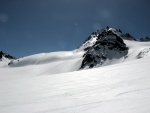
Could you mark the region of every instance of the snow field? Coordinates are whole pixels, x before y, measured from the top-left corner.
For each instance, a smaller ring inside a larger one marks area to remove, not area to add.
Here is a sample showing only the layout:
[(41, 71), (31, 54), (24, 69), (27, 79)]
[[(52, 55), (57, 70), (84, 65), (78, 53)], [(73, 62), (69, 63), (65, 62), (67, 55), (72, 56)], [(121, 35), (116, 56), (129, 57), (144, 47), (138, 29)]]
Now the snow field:
[(127, 45), (129, 49), (128, 55), (119, 59), (114, 59), (107, 61), (107, 65), (102, 67), (98, 67), (93, 69), (89, 69), (77, 71), (80, 68), (83, 58), (84, 51), (77, 52), (75, 49), (75, 51), (44, 53), (30, 56), (14, 60), (12, 65), (8, 66), (9, 60), (4, 58), (0, 63), (0, 113), (150, 113), (150, 107), (149, 109), (150, 101), (150, 71), (149, 67), (150, 61), (150, 51), (149, 53), (150, 43), (148, 42), (139, 42), (124, 40)]
[(136, 60), (104, 67), (74, 72), (59, 74), (52, 75), (32, 76), (29, 78), (24, 78), (24, 77), (17, 79), (18, 75), (13, 79), (4, 79), (0, 81), (0, 112), (3, 113), (47, 113), (113, 113), (117, 112), (122, 113), (149, 113), (150, 111), (149, 104), (150, 106), (150, 78), (149, 74), (150, 72), (149, 68), (150, 60), (149, 58), (143, 58), (145, 59)]

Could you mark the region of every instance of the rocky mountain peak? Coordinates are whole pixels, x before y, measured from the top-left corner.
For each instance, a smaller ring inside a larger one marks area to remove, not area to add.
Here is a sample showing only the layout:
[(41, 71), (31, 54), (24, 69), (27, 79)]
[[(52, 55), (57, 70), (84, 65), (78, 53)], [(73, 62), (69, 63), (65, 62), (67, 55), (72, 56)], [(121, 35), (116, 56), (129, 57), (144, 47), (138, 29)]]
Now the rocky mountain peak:
[(92, 68), (96, 66), (102, 66), (106, 62), (113, 59), (118, 59), (124, 57), (128, 52), (128, 48), (124, 42), (123, 39), (125, 36), (119, 28), (119, 30), (112, 28), (108, 28), (108, 27), (105, 29), (97, 30), (97, 31), (92, 33), (79, 48), (78, 50), (81, 51), (85, 51), (84, 58), (83, 63), (82, 61), (81, 69), (86, 68)]
[(1, 61), (3, 57), (10, 59), (17, 59), (15, 57), (5, 53), (2, 51), (0, 51), (0, 59)]

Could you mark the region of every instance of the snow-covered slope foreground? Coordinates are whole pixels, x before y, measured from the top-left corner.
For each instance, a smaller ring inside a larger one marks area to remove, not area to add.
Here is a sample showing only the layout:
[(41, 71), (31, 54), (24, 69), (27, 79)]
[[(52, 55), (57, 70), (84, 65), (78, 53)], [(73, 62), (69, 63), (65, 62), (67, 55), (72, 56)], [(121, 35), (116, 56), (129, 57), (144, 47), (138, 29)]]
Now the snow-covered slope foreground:
[[(150, 113), (150, 71), (149, 67), (150, 63), (150, 57), (141, 59), (129, 61), (123, 63), (86, 70), (67, 73), (51, 75), (40, 74), (42, 75), (40, 76), (25, 75), (26, 72), (23, 71), (19, 73), (17, 72), (13, 72), (5, 70), (7, 74), (3, 75), (0, 71), (0, 113)], [(33, 70), (31, 69), (27, 71)]]

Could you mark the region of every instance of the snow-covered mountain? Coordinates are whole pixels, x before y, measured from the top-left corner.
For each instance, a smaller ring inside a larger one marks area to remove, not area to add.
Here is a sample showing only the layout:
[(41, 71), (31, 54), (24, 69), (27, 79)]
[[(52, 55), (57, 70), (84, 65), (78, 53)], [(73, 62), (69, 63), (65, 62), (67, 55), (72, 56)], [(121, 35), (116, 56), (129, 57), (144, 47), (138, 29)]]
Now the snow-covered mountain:
[(116, 30), (116, 29), (109, 28), (107, 29), (103, 29), (93, 33), (92, 34), (82, 45), (79, 49), (79, 50), (83, 50), (87, 52), (84, 55), (84, 60), (83, 60), (81, 68), (91, 68), (95, 66), (97, 66), (109, 64), (110, 60), (112, 62), (113, 59), (119, 59), (127, 55), (128, 53), (128, 48), (124, 42), (123, 39), (125, 37), (121, 32)]
[[(107, 27), (106, 29), (97, 30), (97, 31), (92, 33), (78, 49), (77, 51), (85, 51), (85, 53), (83, 56), (84, 58), (82, 62), (81, 69), (85, 69), (90, 68), (104, 66), (112, 64), (119, 63), (130, 60), (132, 60), (144, 57), (145, 55), (149, 55), (149, 44), (144, 50), (142, 46), (145, 46), (145, 44), (140, 43), (132, 36), (128, 33), (122, 33), (122, 31), (117, 29)], [(136, 53), (134, 52), (137, 51)], [(132, 53), (132, 57), (131, 55)]]
[(149, 56), (149, 43), (136, 41), (136, 39), (128, 33), (122, 33), (121, 29), (117, 29), (106, 27), (108, 28), (102, 29), (92, 33), (78, 49), (71, 51), (58, 52), (44, 53), (33, 55), (18, 59), (8, 59), (7, 61), (7, 57), (3, 57), (4, 61), (1, 63), (0, 67), (12, 68), (16, 71), (15, 69), (18, 69), (14, 67), (19, 67), (22, 71), (25, 69), (32, 67), (33, 69), (34, 70), (28, 72), (31, 74), (32, 72), (34, 75), (38, 75), (42, 73), (53, 74), (75, 71), (83, 69), (86, 69), (96, 67), (100, 67), (114, 64), (136, 59), (144, 57)]
[(146, 37), (144, 38), (140, 38), (140, 40), (138, 41), (145, 42), (149, 42), (150, 41), (150, 37)]
[(149, 68), (150, 60), (150, 42), (144, 42), (136, 41), (136, 39), (128, 33), (123, 33), (119, 28), (119, 30), (112, 28), (102, 29), (92, 33), (85, 41), (80, 47), (75, 50), (71, 51), (44, 53), (29, 56), (22, 58), (17, 59), (11, 58), (6, 57), (6, 53), (0, 56), (1, 59), (0, 64), (0, 113), (149, 113), (150, 111), (149, 104), (150, 106), (150, 72)]
[(0, 61), (5, 60), (2, 58), (6, 58), (10, 60), (12, 59), (16, 59), (16, 58), (10, 55), (5, 53), (2, 51), (0, 51)]
[(7, 63), (8, 65), (12, 64), (12, 61), (16, 59), (15, 57), (3, 52), (4, 51), (0, 51), (0, 67), (2, 67), (6, 65)]

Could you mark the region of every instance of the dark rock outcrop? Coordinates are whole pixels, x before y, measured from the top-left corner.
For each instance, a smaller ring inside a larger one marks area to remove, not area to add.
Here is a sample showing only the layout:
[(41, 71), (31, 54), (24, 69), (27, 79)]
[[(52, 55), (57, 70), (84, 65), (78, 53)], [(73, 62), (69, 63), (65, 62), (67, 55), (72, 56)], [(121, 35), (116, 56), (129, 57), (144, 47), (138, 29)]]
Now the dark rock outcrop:
[(150, 41), (150, 37), (146, 37), (144, 38), (140, 38), (140, 40), (138, 41), (143, 42), (149, 42)]
[(5, 53), (2, 51), (0, 51), (0, 58), (1, 60), (3, 56), (4, 57), (10, 59), (17, 59), (15, 57)]
[(89, 68), (93, 68), (93, 67), (102, 65), (108, 60), (115, 59), (113, 58), (118, 59), (127, 55), (128, 51), (128, 48), (124, 42), (122, 38), (123, 38), (122, 35), (123, 35), (121, 30), (112, 29), (108, 28), (100, 30), (96, 31), (98, 32), (93, 32), (84, 43), (80, 46), (79, 50), (83, 49), (85, 52), (84, 56), (83, 54), (84, 59), (83, 61), (80, 69)]

